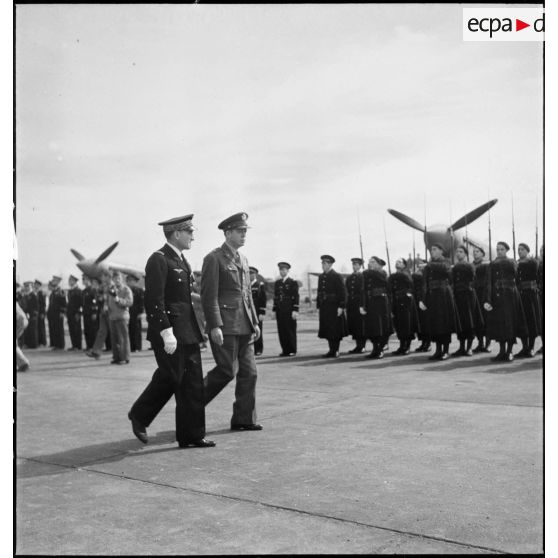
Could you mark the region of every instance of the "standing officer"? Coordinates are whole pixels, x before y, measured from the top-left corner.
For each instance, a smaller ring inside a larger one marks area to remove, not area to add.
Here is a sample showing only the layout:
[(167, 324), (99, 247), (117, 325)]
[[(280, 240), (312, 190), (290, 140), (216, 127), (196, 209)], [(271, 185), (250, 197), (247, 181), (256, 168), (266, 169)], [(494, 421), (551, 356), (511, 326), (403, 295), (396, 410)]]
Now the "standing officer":
[(191, 214), (161, 222), (167, 243), (148, 258), (145, 271), (145, 302), (148, 325), (148, 339), (151, 343), (158, 366), (149, 384), (131, 408), (128, 417), (131, 421), (133, 431), (137, 438), (144, 443), (148, 441), (146, 429), (174, 393), (176, 401), (176, 437), (180, 448), (195, 447), (213, 447), (216, 443), (205, 439), (205, 417), (203, 376), (199, 343), (203, 340), (199, 316), (196, 315), (192, 301), (192, 271), (181, 251), (190, 249), (194, 231)]
[(258, 325), (260, 329), (260, 337), (255, 341), (254, 345), (255, 355), (258, 356), (263, 353), (263, 320), (266, 312), (267, 298), (265, 286), (265, 282), (259, 281), (258, 276), (259, 271), (257, 268), (250, 266), (249, 268), (250, 274), (251, 292), (253, 303), (258, 315)]
[(70, 275), (68, 280), (69, 288), (67, 296), (67, 318), (68, 326), (72, 347), (68, 349), (70, 351), (82, 349), (82, 330), (81, 319), (83, 300), (82, 290), (77, 286), (78, 278), (72, 275)]
[(23, 336), (24, 345), (28, 348), (37, 348), (38, 344), (38, 317), (39, 311), (38, 298), (32, 287), (34, 282), (27, 280), (24, 284), (24, 308), (28, 319), (28, 323)]
[(539, 290), (537, 283), (539, 262), (537, 260), (529, 256), (530, 249), (528, 245), (521, 242), (518, 246), (518, 253), (520, 257), (517, 266), (517, 284), (525, 315), (527, 336), (521, 338), (523, 347), (521, 351), (514, 356), (518, 357), (533, 357), (536, 337), (542, 334), (542, 311)]
[(373, 255), (368, 262), (368, 269), (363, 271), (363, 287), (360, 306), (360, 312), (364, 317), (364, 334), (366, 338), (372, 340), (373, 348), (370, 354), (365, 358), (380, 359), (384, 356), (383, 348), (387, 344), (389, 337), (392, 332), (391, 307), (388, 295), (388, 278), (386, 272), (382, 269), (386, 264), (385, 260)]
[(47, 311), (47, 316), (49, 323), (49, 329), (51, 329), (51, 336), (50, 343), (53, 350), (64, 349), (65, 345), (64, 324), (64, 318), (66, 311), (67, 302), (65, 293), (60, 287), (61, 277), (57, 276), (53, 276), (51, 280), (52, 288), (49, 298), (49, 303)]
[(544, 244), (540, 249), (540, 256), (538, 269), (537, 274), (537, 285), (539, 290), (541, 303), (542, 315), (542, 325), (541, 337), (543, 344), (536, 353), (539, 354), (544, 354), (544, 289)]
[(206, 405), (236, 376), (235, 400), (231, 422), (231, 430), (262, 430), (262, 426), (256, 423), (256, 413), (255, 392), (257, 373), (254, 351), (254, 340), (260, 336), (257, 313), (251, 295), (248, 260), (238, 251), (245, 243), (248, 226), (246, 213), (238, 213), (222, 221), (217, 227), (225, 234), (225, 242), (206, 256), (203, 260), (201, 286), (201, 299), (212, 351), (216, 366), (208, 372), (204, 380)]
[(487, 353), (491, 352), (490, 347), (491, 340), (486, 335), (487, 313), (482, 304), (486, 299), (486, 292), (488, 276), (488, 263), (484, 262), (485, 253), (484, 249), (480, 247), (474, 247), (473, 252), (473, 265), (475, 269), (474, 287), (481, 309), (483, 321), (478, 325), (477, 332), (478, 346), (471, 352), (476, 353)]
[(93, 348), (98, 327), (98, 305), (97, 290), (93, 287), (91, 278), (83, 274), (82, 279), (84, 287), (82, 291), (83, 303), (82, 301), (83, 315), (84, 337), (87, 351)]
[(127, 286), (131, 289), (133, 297), (133, 304), (129, 309), (130, 319), (128, 328), (129, 332), (130, 348), (131, 352), (142, 351), (142, 330), (141, 315), (144, 311), (144, 290), (140, 287), (137, 284), (140, 278), (134, 274), (129, 274), (126, 276)]
[[(417, 271), (411, 275), (413, 282), (413, 291), (416, 304), (420, 306), (420, 302), (424, 302), (424, 280), (423, 271), (426, 265), (426, 260), (418, 259), (417, 264)], [(421, 345), (415, 349), (415, 352), (430, 352), (431, 342), (428, 327), (428, 322), (426, 312), (420, 311), (418, 313), (420, 331), (417, 334), (419, 340), (421, 341)]]
[(366, 340), (364, 336), (363, 318), (360, 312), (360, 303), (362, 294), (363, 284), (362, 270), (363, 262), (361, 258), (356, 257), (351, 259), (353, 271), (353, 273), (346, 278), (345, 283), (347, 294), (347, 306), (346, 308), (348, 333), (352, 336), (357, 345), (351, 350), (347, 352), (351, 354), (359, 354), (363, 352), (365, 348)]
[(424, 268), (424, 286), (425, 292), (424, 301), (419, 303), (420, 310), (427, 312), (428, 325), (432, 341), (436, 341), (436, 352), (428, 359), (433, 360), (445, 360), (449, 357), (448, 353), (452, 333), (459, 333), (460, 329), (458, 316), (453, 295), (450, 284), (451, 274), (450, 262), (444, 257), (442, 244), (434, 243), (431, 247), (431, 260)]
[(275, 283), (274, 288), (274, 303), (272, 311), (275, 312), (276, 317), (279, 340), (282, 350), (279, 356), (284, 357), (294, 356), (297, 352), (297, 323), (299, 308), (299, 287), (297, 281), (288, 276), (291, 265), (287, 262), (279, 262), (278, 265), (280, 277)]
[(321, 260), (323, 272), (318, 279), (317, 307), (319, 310), (319, 330), (318, 337), (328, 339), (329, 351), (323, 355), (326, 358), (338, 358), (340, 341), (347, 333), (346, 319), (344, 312), (347, 300), (347, 292), (342, 277), (332, 267), (335, 260), (331, 255), (322, 255)]
[(38, 302), (38, 342), (39, 346), (46, 346), (47, 342), (46, 335), (45, 319), (46, 315), (46, 298), (44, 293), (42, 289), (42, 282), (36, 279), (33, 285), (34, 292), (36, 293)]
[(500, 346), (499, 354), (490, 360), (497, 361), (513, 361), (512, 349), (517, 337), (525, 337), (527, 333), (523, 308), (516, 284), (517, 265), (515, 261), (506, 257), (510, 247), (506, 242), (498, 242), (496, 247), (497, 257), (490, 264), (488, 275), (489, 278), (484, 306), (488, 312), (487, 335), (498, 342)]

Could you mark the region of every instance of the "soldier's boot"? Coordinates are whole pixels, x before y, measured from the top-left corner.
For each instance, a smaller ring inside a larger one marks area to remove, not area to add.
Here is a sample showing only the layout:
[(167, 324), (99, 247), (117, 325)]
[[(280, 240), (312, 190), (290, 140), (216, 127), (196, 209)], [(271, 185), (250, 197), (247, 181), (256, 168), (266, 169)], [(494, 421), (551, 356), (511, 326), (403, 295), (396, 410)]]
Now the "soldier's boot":
[(529, 338), (527, 337), (523, 337), (521, 338), (522, 346), (522, 350), (515, 354), (514, 356), (517, 358), (523, 358), (527, 356), (528, 356), (529, 344)]
[(452, 353), (452, 356), (456, 356), (457, 357), (461, 356), (465, 356), (465, 339), (460, 339), (460, 346), (458, 350)]
[(491, 361), (497, 362), (502, 361), (506, 359), (506, 343), (504, 342), (500, 342), (500, 348), (499, 352), (496, 356), (491, 358)]
[(527, 358), (531, 358), (535, 355), (534, 348), (536, 337), (530, 337), (529, 340), (528, 347), (526, 355)]
[(436, 349), (434, 354), (429, 357), (429, 360), (438, 360), (441, 358), (442, 354), (442, 344), (438, 342), (436, 342)]
[(404, 340), (400, 340), (400, 344), (397, 350), (391, 352), (390, 355), (399, 356), (403, 354), (404, 354), (405, 346), (405, 342)]
[(404, 348), (402, 354), (402, 355), (406, 355), (410, 354), (411, 339), (407, 339), (405, 342)]
[(473, 338), (471, 338), (467, 340), (467, 342), (465, 352), (465, 356), (472, 356), (473, 354), (472, 348), (473, 342)]
[(491, 349), (490, 347), (491, 343), (491, 339), (488, 337), (486, 337), (486, 340), (484, 346), (483, 353), (491, 353)]
[(442, 346), (442, 353), (440, 357), (440, 360), (447, 360), (445, 359), (449, 358), (449, 342), (445, 342)]
[(425, 342), (426, 341), (422, 340), (420, 345), (416, 348), (414, 350), (414, 352), (420, 353), (418, 352), (424, 352)]
[(482, 336), (477, 336), (478, 342), (477, 346), (471, 351), (474, 353), (479, 353), (484, 352), (484, 337)]
[(430, 340), (428, 340), (424, 342), (424, 347), (422, 351), (423, 352), (429, 352), (431, 349), (431, 344)]
[(512, 354), (513, 344), (514, 346), (514, 341), (508, 341), (506, 345), (506, 353), (504, 359), (506, 361), (513, 361), (514, 359), (514, 355)]

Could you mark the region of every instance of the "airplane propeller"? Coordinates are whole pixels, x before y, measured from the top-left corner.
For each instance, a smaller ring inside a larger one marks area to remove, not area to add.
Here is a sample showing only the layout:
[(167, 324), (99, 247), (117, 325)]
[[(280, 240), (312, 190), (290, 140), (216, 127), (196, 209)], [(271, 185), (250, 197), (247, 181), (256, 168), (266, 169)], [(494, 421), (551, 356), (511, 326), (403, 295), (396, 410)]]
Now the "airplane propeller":
[[(97, 258), (94, 263), (98, 264), (107, 258), (112, 252), (116, 247), (118, 245), (118, 241), (117, 241), (100, 254)], [(72, 251), (74, 255), (76, 254)]]
[(470, 224), (477, 219), (497, 203), (498, 199), (493, 199), (486, 203), (471, 211), (464, 216), (459, 219), (452, 225), (448, 229), (448, 231), (453, 230), (454, 232), (459, 229), (465, 226)]
[(396, 210), (392, 209), (388, 209), (388, 212), (396, 218), (412, 228), (424, 232), (425, 231), (425, 227), (415, 220)]
[(85, 259), (83, 255), (76, 250), (72, 248), (71, 250), (70, 248), (71, 253), (75, 256), (78, 261), (81, 261)]

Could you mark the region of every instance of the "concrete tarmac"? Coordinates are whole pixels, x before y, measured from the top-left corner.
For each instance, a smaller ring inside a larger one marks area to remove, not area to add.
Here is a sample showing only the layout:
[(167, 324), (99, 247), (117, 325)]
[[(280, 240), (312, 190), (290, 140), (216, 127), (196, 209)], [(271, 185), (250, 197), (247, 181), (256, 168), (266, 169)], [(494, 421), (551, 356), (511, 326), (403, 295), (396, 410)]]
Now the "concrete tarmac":
[[(297, 357), (281, 358), (274, 322), (264, 323), (264, 355), (258, 358), (257, 406), (262, 432), (230, 432), (229, 424), (234, 394), (234, 381), (206, 408), (207, 436), (218, 444), (215, 448), (178, 450), (174, 436), (174, 401), (170, 402), (148, 430), (150, 441), (145, 447), (134, 437), (126, 414), (151, 377), (156, 364), (151, 350), (133, 354), (129, 366), (110, 365), (110, 352), (97, 362), (75, 351), (27, 350), (32, 369), (17, 375), (17, 460), (16, 553), (21, 554), (268, 554), (329, 553), (385, 554), (540, 553), (543, 549), (543, 458), (542, 357), (494, 365), (486, 354), (431, 363), (423, 353), (374, 361), (348, 354), (338, 359), (322, 359), (328, 344), (316, 338), (317, 322), (299, 321), (299, 351)], [(204, 373), (214, 365), (209, 351), (202, 353)], [(347, 337), (340, 347), (345, 352), (354, 346)]]

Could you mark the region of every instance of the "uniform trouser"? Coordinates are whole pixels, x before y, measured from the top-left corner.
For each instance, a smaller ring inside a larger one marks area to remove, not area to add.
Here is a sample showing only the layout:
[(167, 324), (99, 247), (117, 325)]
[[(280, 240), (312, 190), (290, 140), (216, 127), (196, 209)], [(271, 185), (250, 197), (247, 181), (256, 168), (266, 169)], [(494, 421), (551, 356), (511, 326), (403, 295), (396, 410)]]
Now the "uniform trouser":
[(174, 353), (170, 355), (165, 352), (163, 341), (157, 339), (151, 341), (158, 367), (153, 376), (151, 381), (131, 408), (131, 413), (143, 426), (148, 427), (174, 393), (176, 404), (175, 418), (176, 422), (176, 438), (179, 443), (186, 443), (205, 438), (205, 414), (204, 385), (199, 344), (188, 345), (178, 344)]
[(62, 349), (65, 347), (64, 324), (64, 314), (57, 314), (49, 318), (49, 326), (52, 326), (51, 333), (51, 337), (50, 342), (51, 346)]
[(142, 331), (141, 318), (137, 315), (130, 315), (130, 319), (128, 329), (129, 334), (130, 346), (131, 351), (142, 351)]
[(49, 317), (48, 318), (48, 323), (49, 341), (49, 345), (50, 347), (54, 347), (55, 333), (54, 319)]
[(16, 364), (18, 368), (24, 364), (29, 365), (28, 359), (26, 358), (18, 344), (18, 341), (23, 334), (26, 328), (24, 321), (18, 318), (16, 322), (16, 340), (15, 344), (16, 360)]
[(68, 328), (71, 341), (72, 348), (82, 349), (82, 332), (81, 317), (81, 313), (78, 312), (76, 313), (67, 314)]
[(108, 313), (101, 313), (99, 316), (99, 326), (95, 340), (94, 345), (93, 343), (92, 351), (96, 353), (100, 353), (107, 337), (110, 331), (109, 319), (108, 318)]
[(284, 312), (278, 311), (276, 312), (278, 335), (283, 354), (297, 353), (297, 321), (292, 318), (292, 311)]
[(45, 320), (45, 316), (40, 314), (38, 318), (38, 341), (39, 345), (46, 345), (47, 343), (46, 333)]
[(34, 316), (30, 316), (28, 321), (28, 325), (24, 332), (23, 339), (24, 344), (28, 348), (36, 348), (38, 345), (38, 319), (36, 315)]
[(332, 338), (328, 338), (328, 343), (330, 351), (331, 352), (338, 352), (341, 340), (341, 338), (337, 338), (333, 339)]
[(130, 357), (130, 347), (128, 329), (128, 318), (122, 318), (124, 319), (109, 320), (111, 340), (113, 359), (117, 361), (129, 361)]
[(255, 390), (257, 377), (257, 372), (254, 354), (253, 334), (247, 335), (224, 335), (224, 342), (222, 346), (217, 345), (210, 338), (210, 343), (216, 366), (208, 372), (204, 380), (205, 401), (206, 405), (236, 376), (235, 401), (233, 405), (231, 424), (252, 424), (256, 422)]
[(254, 341), (254, 349), (255, 353), (263, 353), (263, 322), (259, 320), (258, 325), (260, 329), (260, 336), (258, 340)]
[(87, 349), (91, 349), (95, 342), (98, 327), (98, 323), (97, 318), (93, 319), (93, 315), (88, 313), (83, 313), (84, 336)]

